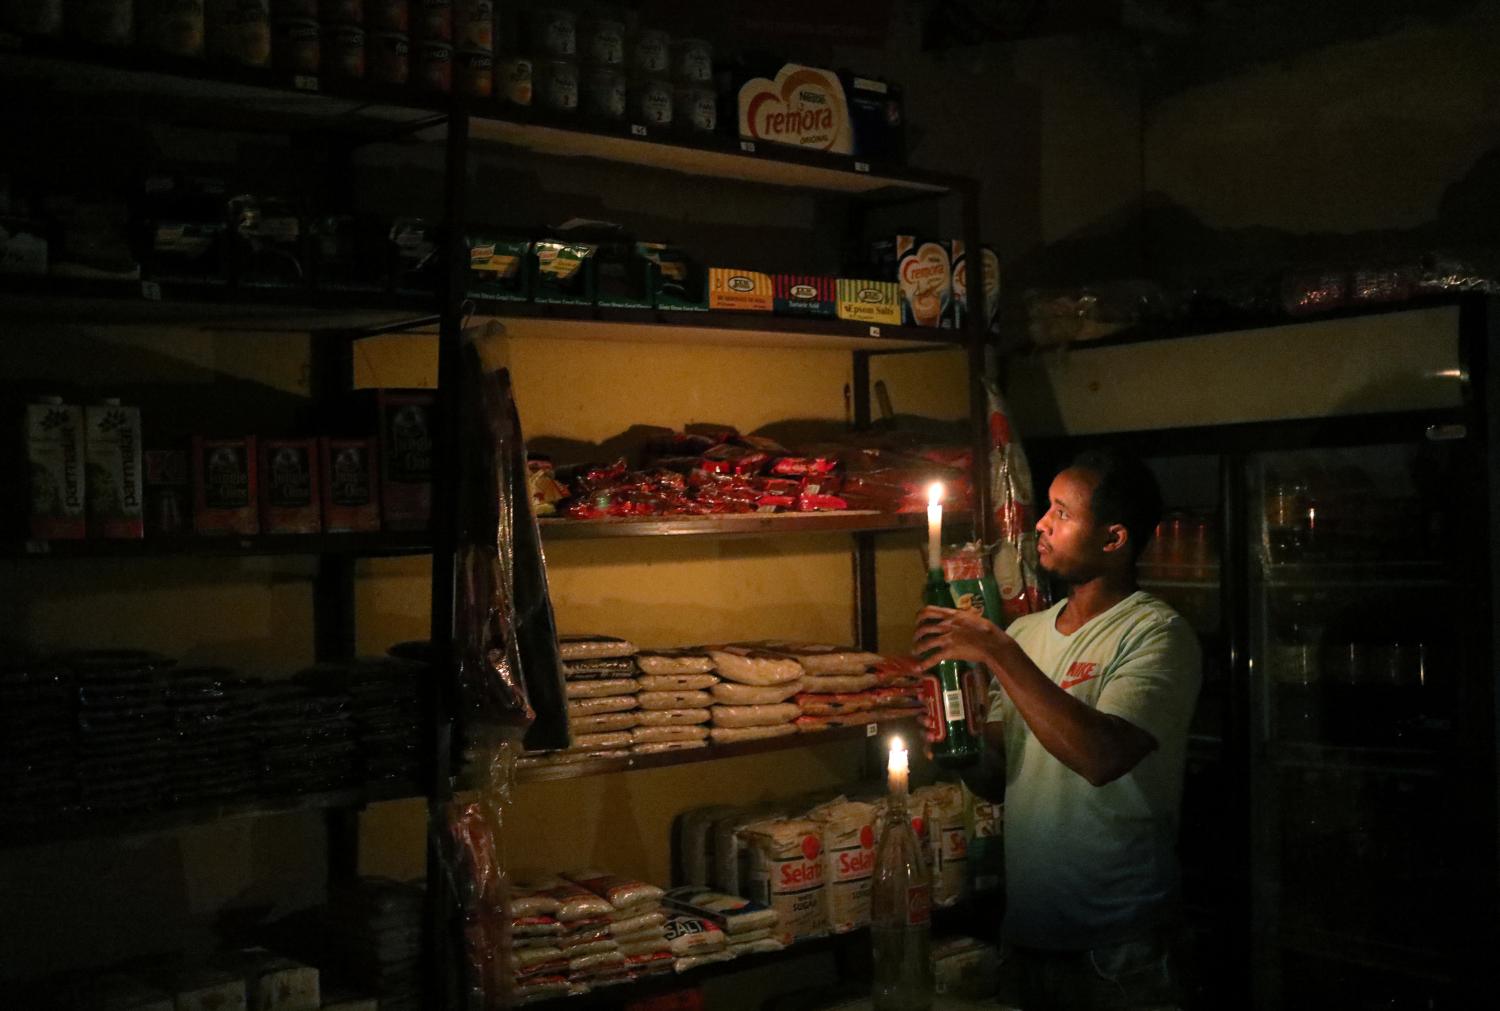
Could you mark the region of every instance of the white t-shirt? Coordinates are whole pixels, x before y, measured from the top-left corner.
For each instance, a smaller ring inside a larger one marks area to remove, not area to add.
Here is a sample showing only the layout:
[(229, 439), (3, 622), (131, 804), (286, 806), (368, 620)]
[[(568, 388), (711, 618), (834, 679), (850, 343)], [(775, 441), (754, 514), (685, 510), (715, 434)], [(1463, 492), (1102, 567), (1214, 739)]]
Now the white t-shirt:
[(1188, 729), (1201, 681), (1201, 653), (1195, 633), (1167, 603), (1138, 590), (1068, 636), (1057, 632), (1055, 622), (1066, 601), (1045, 611), (1017, 619), (1008, 629), (1029, 658), (1055, 683), (1099, 712), (1116, 715), (1150, 734), (1158, 744), (1130, 773), (1097, 788), (1045, 750), (997, 683), (992, 682), (989, 721), (1003, 721), (1006, 758), (1005, 837), (1007, 884), (1006, 937), (1015, 944), (1042, 949), (1080, 950), (1114, 942), (1163, 920), (1177, 895), (1178, 871), (1175, 853)]

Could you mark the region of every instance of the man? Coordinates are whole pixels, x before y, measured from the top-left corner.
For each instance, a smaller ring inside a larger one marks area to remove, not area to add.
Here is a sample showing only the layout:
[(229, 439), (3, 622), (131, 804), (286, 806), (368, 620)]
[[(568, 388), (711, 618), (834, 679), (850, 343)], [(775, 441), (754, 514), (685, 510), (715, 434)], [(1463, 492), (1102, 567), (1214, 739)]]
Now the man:
[(1039, 564), (1068, 586), (1067, 599), (1043, 612), (1019, 618), (1005, 632), (974, 612), (929, 607), (920, 612), (915, 644), (930, 665), (950, 658), (984, 666), (993, 676), (985, 738), (986, 764), (1004, 760), (1007, 899), (1004, 934), (1017, 962), (1021, 1002), (1026, 1011), (1157, 1007), (1175, 1002), (1164, 937), (1175, 903), (1178, 874), (1175, 853), (1187, 733), (1201, 678), (1201, 656), (1194, 632), (1167, 604), (1136, 587), (1136, 562), (1160, 519), (1161, 500), (1154, 478), (1142, 462), (1110, 451), (1083, 453), (1051, 483), (1047, 510), (1037, 524)]

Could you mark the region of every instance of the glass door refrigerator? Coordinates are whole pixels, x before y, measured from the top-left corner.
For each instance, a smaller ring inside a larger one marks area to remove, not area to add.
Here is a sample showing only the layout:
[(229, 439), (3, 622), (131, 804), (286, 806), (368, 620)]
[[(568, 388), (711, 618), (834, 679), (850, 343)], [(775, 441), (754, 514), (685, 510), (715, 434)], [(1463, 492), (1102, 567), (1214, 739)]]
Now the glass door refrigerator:
[(1496, 631), (1500, 624), (1493, 588), (1500, 529), (1500, 430), (1489, 349), (1499, 339), (1494, 300), (1475, 301), (1229, 334), (1074, 349), (1065, 356), (1037, 356), (1009, 361), (1006, 392), (1036, 465), (1038, 496), (1073, 452), (1090, 445), (1118, 444), (1144, 457), (1162, 484), (1167, 513), (1140, 569), (1142, 587), (1171, 602), (1196, 629), (1204, 648), (1204, 684), (1192, 730), (1182, 807), (1183, 972), (1187, 1007), (1362, 1010), (1495, 1007), (1497, 922)]

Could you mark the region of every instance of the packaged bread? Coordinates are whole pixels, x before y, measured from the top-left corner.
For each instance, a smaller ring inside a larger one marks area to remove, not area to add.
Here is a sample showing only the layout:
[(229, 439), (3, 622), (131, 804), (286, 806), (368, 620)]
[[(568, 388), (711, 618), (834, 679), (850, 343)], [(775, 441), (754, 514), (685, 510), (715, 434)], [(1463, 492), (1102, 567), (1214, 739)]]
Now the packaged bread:
[[(513, 887), (520, 894), (556, 902), (556, 908), (552, 914), (558, 922), (566, 925), (592, 917), (607, 916), (613, 907), (605, 899), (573, 882), (560, 877), (549, 877), (533, 882), (517, 881)], [(513, 916), (517, 907), (514, 899), (511, 905)]]
[(565, 635), (558, 638), (559, 657), (564, 661), (594, 660), (611, 658), (632, 657), (638, 652), (635, 646), (628, 641), (620, 638), (600, 635)]
[(608, 713), (575, 717), (570, 717), (569, 722), (572, 732), (576, 734), (590, 734), (626, 730), (638, 725), (639, 721), (636, 711)]
[(706, 748), (708, 742), (704, 740), (646, 743), (632, 746), (632, 754), (659, 754)]
[(874, 708), (875, 700), (867, 693), (821, 693), (803, 692), (795, 696), (794, 700), (802, 715), (826, 716), (865, 711)]
[(875, 674), (856, 674), (854, 675), (830, 675), (808, 676), (804, 681), (803, 690), (808, 693), (828, 694), (860, 692), (874, 687), (881, 682)]
[(700, 725), (662, 726), (638, 726), (629, 732), (629, 744), (641, 744), (691, 742), (701, 742), (707, 740), (709, 733), (708, 727)]
[(570, 700), (567, 704), (567, 712), (570, 718), (597, 714), (629, 711), (637, 708), (638, 703), (635, 697), (630, 695), (595, 697)]
[(606, 899), (614, 910), (621, 909), (648, 902), (659, 902), (664, 894), (664, 890), (655, 885), (594, 869), (583, 869), (566, 873), (562, 877), (589, 891)]
[(716, 744), (730, 744), (793, 735), (799, 732), (798, 727), (792, 724), (783, 724), (772, 726), (730, 727), (716, 726), (710, 727), (710, 740)]
[(804, 690), (805, 679), (801, 678), (778, 685), (764, 686), (747, 685), (728, 681), (721, 681), (710, 688), (710, 694), (715, 703), (731, 705), (757, 705), (781, 703), (793, 698)]
[(591, 679), (633, 677), (637, 672), (636, 663), (629, 656), (619, 658), (603, 658), (566, 662), (562, 664), (565, 677), (569, 680), (587, 680)]
[(639, 688), (634, 678), (611, 678), (605, 679), (566, 682), (565, 692), (567, 699), (619, 696), (633, 696)]
[(666, 920), (665, 914), (659, 911), (639, 915), (622, 920), (612, 921), (608, 928), (611, 934), (623, 944), (625, 938), (648, 931), (654, 931), (659, 937)]
[(741, 728), (779, 725), (788, 723), (800, 715), (800, 708), (795, 703), (781, 703), (770, 705), (739, 706), (715, 705), (711, 715), (714, 726), (719, 727)]
[(804, 671), (795, 658), (765, 650), (741, 646), (722, 646), (709, 649), (708, 654), (713, 659), (716, 671), (722, 678), (745, 684), (765, 686), (784, 683), (802, 678)]
[(714, 671), (714, 661), (705, 650), (689, 648), (673, 649), (647, 650), (637, 654), (636, 661), (643, 673), (649, 675), (682, 675), (710, 673)]
[(574, 735), (573, 744), (569, 751), (595, 751), (616, 749), (626, 747), (632, 742), (630, 731), (615, 731), (613, 732)]
[(808, 674), (813, 676), (862, 674), (885, 660), (880, 654), (858, 650), (852, 647), (779, 640), (772, 640), (756, 644), (763, 648), (790, 655), (796, 658)]
[(634, 725), (651, 727), (696, 725), (708, 722), (711, 714), (709, 708), (693, 708), (691, 709), (671, 709), (641, 710), (632, 715), (638, 718)]

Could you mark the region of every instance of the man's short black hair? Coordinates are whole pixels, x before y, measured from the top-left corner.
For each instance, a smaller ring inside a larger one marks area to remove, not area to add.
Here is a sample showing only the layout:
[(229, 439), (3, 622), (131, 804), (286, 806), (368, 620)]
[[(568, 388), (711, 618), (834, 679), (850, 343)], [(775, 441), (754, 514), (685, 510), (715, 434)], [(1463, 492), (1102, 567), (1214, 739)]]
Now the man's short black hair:
[(1117, 449), (1099, 448), (1082, 452), (1073, 459), (1070, 467), (1089, 472), (1096, 477), (1097, 483), (1093, 490), (1090, 507), (1096, 522), (1104, 525), (1121, 524), (1127, 528), (1129, 543), (1133, 546), (1132, 561), (1138, 559), (1154, 534), (1160, 522), (1163, 508), (1160, 488), (1152, 471), (1137, 457)]

